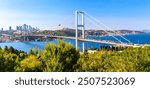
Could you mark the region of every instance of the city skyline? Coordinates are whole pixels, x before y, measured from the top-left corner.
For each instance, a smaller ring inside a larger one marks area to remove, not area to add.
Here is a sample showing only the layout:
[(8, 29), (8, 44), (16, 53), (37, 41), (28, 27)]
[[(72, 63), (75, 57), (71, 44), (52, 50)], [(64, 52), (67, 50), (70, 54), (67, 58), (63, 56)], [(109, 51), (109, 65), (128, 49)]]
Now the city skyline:
[[(116, 29), (124, 29), (139, 30), (150, 29), (150, 5), (149, 7), (150, 1), (148, 0), (98, 0), (50, 0), (0, 0), (0, 28), (4, 28), (5, 29), (9, 27), (10, 26), (12, 26), (12, 28), (16, 28), (16, 25), (21, 25), (25, 23), (34, 26), (36, 26), (43, 30), (48, 30), (61, 28), (65, 27), (74, 28), (74, 14), (75, 10), (81, 10), (85, 11), (99, 20), (110, 27)], [(91, 24), (87, 22), (87, 25)], [(62, 25), (60, 27), (59, 23), (60, 24)], [(87, 28), (88, 30), (88, 25)]]
[(11, 30), (41, 30), (37, 27), (26, 24), (22, 24), (24, 25), (18, 25), (14, 26), (14, 28), (11, 26), (8, 27), (4, 29), (3, 26), (1, 29), (0, 27), (0, 31)]

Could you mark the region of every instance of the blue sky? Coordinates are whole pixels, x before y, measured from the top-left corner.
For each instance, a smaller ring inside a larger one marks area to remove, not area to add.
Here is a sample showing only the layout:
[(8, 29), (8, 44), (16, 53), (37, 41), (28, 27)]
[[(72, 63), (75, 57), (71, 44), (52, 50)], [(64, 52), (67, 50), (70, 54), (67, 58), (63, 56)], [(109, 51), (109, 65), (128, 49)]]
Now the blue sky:
[[(5, 29), (12, 25), (14, 29), (16, 25), (21, 25), (25, 23), (30, 25), (39, 27), (41, 29), (58, 29), (64, 27), (69, 27), (73, 28), (74, 26), (74, 14), (75, 10), (81, 10), (85, 11), (105, 24), (114, 29), (130, 29), (137, 30), (150, 29), (150, 0), (0, 0), (0, 28), (4, 27)], [(87, 29), (89, 25), (89, 28), (94, 28), (94, 27), (91, 23), (87, 21)], [(60, 28), (58, 24), (62, 24)]]

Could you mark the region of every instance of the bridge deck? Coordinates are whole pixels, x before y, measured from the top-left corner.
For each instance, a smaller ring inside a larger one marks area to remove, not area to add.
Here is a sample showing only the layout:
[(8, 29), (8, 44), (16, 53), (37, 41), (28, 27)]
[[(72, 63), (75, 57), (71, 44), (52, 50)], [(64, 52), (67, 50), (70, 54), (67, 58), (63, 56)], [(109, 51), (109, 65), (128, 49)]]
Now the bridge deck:
[[(88, 42), (101, 43), (114, 45), (119, 46), (128, 46), (137, 47), (142, 46), (144, 45), (131, 44), (123, 43), (119, 43), (111, 41), (101, 40), (90, 39), (86, 39), (78, 38), (79, 41)], [(37, 35), (34, 37), (40, 37), (53, 38), (67, 39), (74, 39), (74, 40), (77, 38), (73, 37), (61, 36), (57, 36), (43, 35)]]
[[(119, 46), (136, 46), (134, 44), (120, 43), (110, 41), (100, 40), (90, 39), (86, 39), (78, 38), (79, 41), (88, 42), (101, 43), (114, 45)], [(51, 36), (49, 37), (55, 38), (68, 39), (77, 39), (75, 37), (71, 37), (59, 36)]]

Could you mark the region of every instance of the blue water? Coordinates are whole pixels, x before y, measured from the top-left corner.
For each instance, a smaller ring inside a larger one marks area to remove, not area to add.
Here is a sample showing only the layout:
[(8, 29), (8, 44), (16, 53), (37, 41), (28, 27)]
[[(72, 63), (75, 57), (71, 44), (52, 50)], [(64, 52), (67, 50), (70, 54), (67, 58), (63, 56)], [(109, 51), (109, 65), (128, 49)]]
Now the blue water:
[[(54, 40), (52, 41), (36, 42), (16, 42), (4, 43), (0, 43), (0, 45), (3, 49), (5, 46), (11, 46), (15, 48), (16, 49), (24, 51), (28, 53), (30, 49), (35, 48), (45, 49), (44, 48), (44, 46), (48, 43), (57, 43), (57, 40)], [(131, 41), (132, 43), (137, 44), (150, 44), (150, 33), (148, 34), (137, 34), (125, 35), (124, 37)], [(100, 46), (109, 46), (109, 44), (91, 43), (93, 42), (85, 42), (85, 48), (87, 49), (94, 48), (92, 47), (96, 48), (100, 48)], [(109, 36), (101, 37), (95, 36), (91, 36), (86, 38), (101, 40), (110, 40), (117, 41), (112, 37), (107, 37)], [(70, 40), (64, 39), (65, 42), (69, 42), (73, 44), (75, 47), (75, 40)], [(116, 36), (117, 38), (124, 42), (126, 42), (125, 40), (118, 36)], [(79, 48), (82, 49), (82, 44), (83, 43), (79, 42)]]

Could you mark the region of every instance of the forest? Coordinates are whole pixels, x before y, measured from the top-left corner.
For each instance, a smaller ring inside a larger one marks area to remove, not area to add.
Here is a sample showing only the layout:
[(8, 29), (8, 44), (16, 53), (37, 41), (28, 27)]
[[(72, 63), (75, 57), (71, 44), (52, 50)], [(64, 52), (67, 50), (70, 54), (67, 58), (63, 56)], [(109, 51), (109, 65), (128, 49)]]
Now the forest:
[(17, 50), (12, 47), (8, 47), (6, 45), (4, 49), (0, 47), (0, 72), (150, 72), (150, 47), (122, 47), (102, 47), (97, 51), (93, 53), (89, 53), (88, 51), (83, 52), (79, 52), (81, 51), (75, 49), (75, 48), (71, 43), (67, 43), (61, 40), (58, 40), (58, 44), (49, 43), (45, 45), (45, 46), (44, 50), (43, 50), (36, 48), (31, 49), (29, 53), (26, 53), (22, 51)]

